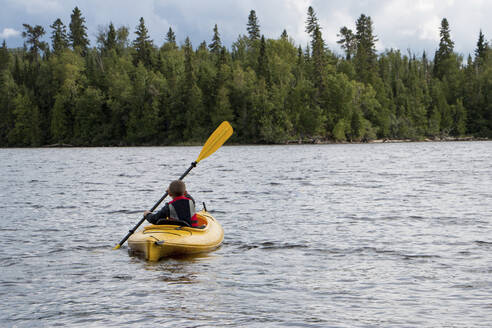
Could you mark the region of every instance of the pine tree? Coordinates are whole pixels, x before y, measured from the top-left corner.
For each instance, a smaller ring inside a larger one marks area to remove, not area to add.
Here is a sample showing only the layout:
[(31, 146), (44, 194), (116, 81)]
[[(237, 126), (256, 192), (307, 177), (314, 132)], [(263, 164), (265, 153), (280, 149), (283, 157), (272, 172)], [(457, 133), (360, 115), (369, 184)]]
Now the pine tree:
[(211, 44), (209, 44), (209, 48), (211, 52), (212, 53), (216, 55), (220, 54), (221, 48), (222, 50), (222, 45), (219, 32), (218, 33), (218, 28), (216, 23), (213, 30), (214, 33)]
[(137, 66), (139, 62), (142, 62), (145, 67), (150, 68), (152, 65), (152, 53), (153, 43), (150, 39), (147, 28), (146, 28), (144, 19), (145, 18), (141, 17), (135, 33), (138, 37), (133, 41), (133, 45), (135, 48), (136, 52), (133, 59), (134, 65)]
[[(10, 55), (5, 40), (3, 40), (2, 45), (2, 46), (0, 49), (0, 73), (4, 70), (8, 68), (10, 63)], [(1, 79), (0, 81), (1, 83)]]
[(129, 30), (126, 26), (122, 26), (117, 29), (116, 33), (117, 47), (117, 53), (121, 55), (125, 49), (129, 46), (129, 42), (128, 38), (129, 34)]
[(313, 38), (315, 34), (316, 29), (321, 29), (317, 18), (313, 8), (311, 7), (313, 6), (309, 6), (308, 9), (306, 24), (306, 32)]
[(185, 73), (185, 88), (186, 92), (190, 92), (191, 89), (195, 81), (194, 69), (193, 60), (193, 51), (192, 44), (188, 36), (185, 40), (184, 48), (184, 55), (185, 63), (184, 61)]
[(251, 40), (259, 40), (260, 38), (260, 26), (256, 14), (255, 10), (251, 10), (249, 15), (248, 18), (247, 29), (250, 41)]
[(29, 52), (29, 58), (31, 62), (38, 61), (39, 51), (46, 51), (47, 47), (46, 43), (39, 40), (45, 33), (44, 28), (39, 25), (33, 27), (27, 24), (23, 24), (25, 30), (22, 34), (23, 37), (26, 38), (26, 43), (31, 45)]
[(14, 101), (17, 96), (17, 90), (18, 88), (8, 68), (10, 60), (8, 52), (5, 55), (4, 50), (7, 51), (4, 40), (2, 48), (0, 48), (0, 146), (9, 146), (8, 136), (14, 125), (14, 115), (15, 103)]
[(441, 22), (440, 33), (440, 40), (439, 49), (436, 51), (434, 61), (434, 74), (437, 78), (442, 79), (449, 69), (449, 59), (450, 59), (454, 49), (454, 43), (451, 39), (450, 34), (450, 29), (449, 24), (446, 18), (443, 18)]
[(198, 47), (198, 51), (202, 51), (200, 52), (207, 53), (208, 51), (208, 47), (206, 41), (202, 41)]
[(51, 26), (52, 30), (51, 41), (52, 39), (52, 47), (55, 54), (59, 54), (64, 49), (68, 47), (69, 42), (66, 30), (66, 27), (60, 19), (58, 18), (59, 19), (55, 20)]
[(337, 36), (341, 38), (336, 42), (341, 45), (341, 48), (345, 50), (346, 56), (346, 60), (351, 60), (357, 49), (355, 35), (354, 35), (352, 30), (344, 26), (340, 30), (339, 34)]
[(166, 35), (166, 42), (171, 45), (175, 48), (177, 47), (176, 44), (176, 37), (174, 32), (170, 26), (169, 29)]
[(69, 39), (74, 50), (77, 49), (80, 51), (83, 56), (85, 56), (88, 47), (90, 43), (87, 37), (85, 22), (85, 18), (83, 17), (81, 12), (78, 7), (75, 7), (71, 15), (71, 21), (69, 25)]
[(356, 46), (356, 53), (354, 59), (355, 67), (357, 75), (359, 81), (366, 83), (371, 83), (375, 75), (377, 67), (377, 56), (375, 46), (377, 39), (373, 33), (373, 27), (371, 17), (361, 14), (361, 15), (356, 22), (356, 32), (355, 36)]
[(313, 46), (312, 53), (312, 60), (314, 67), (314, 83), (315, 87), (319, 89), (322, 93), (323, 85), (323, 80), (325, 73), (325, 66), (326, 62), (325, 53), (325, 43), (322, 37), (321, 31), (318, 26), (314, 31), (312, 45)]
[(171, 129), (177, 128), (185, 140), (197, 140), (202, 135), (200, 124), (204, 119), (205, 114), (203, 106), (203, 96), (202, 91), (198, 87), (196, 81), (193, 47), (189, 38), (187, 36), (184, 46), (185, 72), (182, 99), (182, 104), (183, 106), (178, 116), (181, 123), (176, 122), (171, 127)]
[(480, 67), (481, 66), (486, 62), (487, 53), (488, 53), (489, 46), (485, 39), (485, 37), (481, 30), (480, 29), (479, 37), (477, 43), (477, 47), (475, 50), (475, 64)]
[(287, 41), (288, 39), (288, 35), (286, 29), (284, 29), (280, 37), (281, 39)]
[(258, 60), (258, 77), (265, 79), (265, 80), (268, 86), (270, 82), (270, 77), (269, 64), (267, 52), (266, 47), (266, 42), (264, 36), (262, 35), (260, 43), (260, 48)]
[(311, 37), (312, 58), (313, 78), (314, 84), (317, 89), (322, 93), (323, 83), (323, 79), (325, 68), (325, 43), (322, 37), (321, 28), (313, 8), (310, 6), (308, 9), (306, 24), (306, 31)]
[(109, 51), (116, 48), (117, 44), (117, 34), (114, 26), (112, 22), (109, 24), (107, 36), (104, 43), (105, 51)]

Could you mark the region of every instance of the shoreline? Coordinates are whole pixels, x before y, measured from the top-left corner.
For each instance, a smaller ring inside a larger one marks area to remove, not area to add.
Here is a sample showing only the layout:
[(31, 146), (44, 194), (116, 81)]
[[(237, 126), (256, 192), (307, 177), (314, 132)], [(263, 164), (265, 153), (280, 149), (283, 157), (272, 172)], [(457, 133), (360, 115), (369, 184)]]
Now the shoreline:
[(313, 138), (314, 139), (298, 140), (290, 140), (285, 144), (371, 144), (394, 143), (410, 143), (433, 142), (458, 142), (487, 141), (491, 141), (492, 139), (487, 138), (467, 137), (433, 137), (435, 138), (413, 139), (378, 139), (362, 141), (345, 141), (325, 140)]
[[(445, 137), (441, 138), (428, 138), (416, 140), (412, 139), (378, 139), (363, 141), (343, 141), (325, 140), (316, 138), (300, 140), (290, 140), (284, 143), (278, 144), (273, 144), (259, 143), (255, 144), (245, 143), (229, 143), (228, 146), (262, 146), (269, 145), (273, 146), (278, 145), (307, 145), (314, 144), (318, 145), (341, 144), (380, 144), (403, 143), (439, 142), (463, 142), (486, 141), (492, 141), (492, 139), (487, 138), (465, 137)], [(74, 145), (62, 143), (60, 144), (56, 144), (44, 145), (36, 147), (21, 147), (17, 146), (13, 147), (0, 147), (2, 149), (24, 148), (26, 149), (31, 148), (35, 149), (50, 148), (108, 148), (112, 147), (116, 148), (133, 147), (192, 147), (203, 146), (203, 143), (195, 143), (191, 142), (187, 143), (170, 145), (153, 145), (149, 144), (137, 145)]]

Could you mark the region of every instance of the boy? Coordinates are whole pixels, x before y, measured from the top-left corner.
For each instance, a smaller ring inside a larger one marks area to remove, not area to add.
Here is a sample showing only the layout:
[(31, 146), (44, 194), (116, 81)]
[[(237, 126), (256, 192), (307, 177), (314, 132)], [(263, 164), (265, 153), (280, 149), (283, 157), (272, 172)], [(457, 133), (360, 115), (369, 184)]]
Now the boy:
[(165, 204), (165, 206), (157, 213), (153, 214), (149, 211), (145, 211), (144, 215), (147, 221), (153, 224), (171, 224), (173, 223), (168, 221), (183, 221), (187, 223), (192, 227), (197, 227), (198, 225), (195, 208), (195, 200), (187, 193), (185, 183), (180, 180), (176, 180), (171, 182), (167, 191), (173, 200)]

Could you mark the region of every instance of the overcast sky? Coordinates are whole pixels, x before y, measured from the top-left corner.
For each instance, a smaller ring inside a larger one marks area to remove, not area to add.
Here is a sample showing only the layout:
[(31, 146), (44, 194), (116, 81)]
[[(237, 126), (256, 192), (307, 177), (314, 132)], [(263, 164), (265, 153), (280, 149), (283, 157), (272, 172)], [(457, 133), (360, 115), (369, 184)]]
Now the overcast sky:
[(225, 45), (229, 47), (240, 34), (246, 34), (246, 25), (248, 16), (251, 9), (255, 10), (259, 19), (261, 33), (268, 38), (278, 38), (285, 28), (296, 44), (305, 47), (309, 41), (305, 28), (306, 13), (308, 6), (313, 6), (321, 24), (323, 36), (329, 48), (340, 55), (341, 51), (336, 43), (338, 30), (344, 25), (355, 30), (355, 20), (363, 13), (372, 17), (375, 33), (379, 39), (377, 48), (380, 52), (390, 48), (397, 48), (406, 53), (408, 48), (419, 56), (424, 49), (432, 56), (439, 43), (439, 29), (441, 18), (446, 17), (450, 24), (452, 38), (455, 42), (455, 51), (467, 55), (474, 51), (481, 28), (487, 39), (491, 39), (492, 29), (492, 0), (137, 0), (0, 0), (0, 40), (6, 39), (8, 47), (22, 46), (23, 42), (22, 35), (23, 23), (43, 26), (49, 35), (52, 30), (48, 27), (59, 17), (68, 27), (73, 7), (78, 6), (86, 20), (89, 36), (93, 46), (99, 26), (107, 26), (111, 20), (116, 27), (123, 25), (129, 27), (131, 32), (130, 39), (135, 39), (134, 31), (140, 17), (144, 18), (151, 37), (156, 45), (161, 45), (170, 26), (175, 31), (178, 43), (182, 43), (188, 35), (195, 47), (204, 40), (210, 44), (214, 24), (218, 25), (220, 35)]

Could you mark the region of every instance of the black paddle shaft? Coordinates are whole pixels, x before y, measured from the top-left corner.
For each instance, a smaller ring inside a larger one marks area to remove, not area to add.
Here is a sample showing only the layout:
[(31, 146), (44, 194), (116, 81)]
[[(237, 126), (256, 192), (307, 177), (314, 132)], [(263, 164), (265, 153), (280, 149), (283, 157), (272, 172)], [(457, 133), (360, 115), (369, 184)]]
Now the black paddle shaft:
[[(145, 215), (128, 233), (120, 242), (117, 247), (121, 247), (126, 241), (138, 228), (145, 220)], [(179, 180), (182, 180), (197, 164), (197, 162), (192, 162), (190, 166), (179, 178)], [(153, 212), (168, 195), (167, 191), (150, 210), (150, 212)]]

